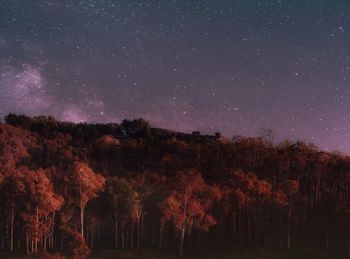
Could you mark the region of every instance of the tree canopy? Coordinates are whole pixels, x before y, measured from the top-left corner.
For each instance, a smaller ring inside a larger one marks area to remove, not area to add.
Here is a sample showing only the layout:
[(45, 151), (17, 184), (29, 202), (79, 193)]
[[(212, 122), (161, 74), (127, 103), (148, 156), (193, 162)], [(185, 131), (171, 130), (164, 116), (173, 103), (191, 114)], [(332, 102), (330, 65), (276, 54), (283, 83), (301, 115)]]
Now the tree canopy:
[(229, 247), (278, 246), (282, 249), (289, 249), (294, 246), (316, 247), (345, 254), (350, 252), (350, 157), (341, 154), (321, 151), (312, 144), (296, 141), (284, 141), (278, 145), (272, 142), (274, 131), (264, 128), (256, 138), (240, 136), (227, 139), (220, 134), (206, 135), (196, 132), (190, 134), (155, 128), (143, 119), (125, 120), (121, 123), (96, 124), (60, 122), (51, 117), (40, 116), (32, 118), (21, 115), (9, 114), (0, 125), (0, 249), (18, 255), (34, 253), (40, 255), (46, 252), (61, 252), (51, 258), (84, 258), (90, 253), (101, 248), (130, 249), (149, 247), (178, 251), (180, 256), (187, 254), (196, 255), (203, 249), (219, 249), (224, 246)]

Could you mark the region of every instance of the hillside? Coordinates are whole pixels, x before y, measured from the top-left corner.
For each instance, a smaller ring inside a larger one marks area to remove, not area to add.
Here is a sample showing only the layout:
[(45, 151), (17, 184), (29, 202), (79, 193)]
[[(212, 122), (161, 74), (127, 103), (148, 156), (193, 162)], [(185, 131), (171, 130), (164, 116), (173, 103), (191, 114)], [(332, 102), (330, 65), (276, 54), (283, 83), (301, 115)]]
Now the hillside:
[(191, 256), (200, 256), (225, 251), (247, 251), (261, 248), (276, 249), (285, 255), (296, 248), (303, 247), (341, 256), (350, 255), (350, 158), (341, 154), (321, 151), (313, 145), (300, 142), (285, 141), (277, 145), (262, 137), (250, 138), (242, 136), (226, 139), (218, 133), (214, 135), (202, 135), (198, 132), (187, 134), (152, 127), (142, 119), (106, 124), (77, 124), (57, 121), (53, 118), (41, 116), (32, 118), (21, 115), (10, 114), (0, 126), (0, 198), (2, 202), (0, 213), (0, 247), (5, 253), (20, 255), (42, 251), (57, 252), (68, 258), (84, 258), (89, 254), (104, 250), (121, 252), (141, 249)]

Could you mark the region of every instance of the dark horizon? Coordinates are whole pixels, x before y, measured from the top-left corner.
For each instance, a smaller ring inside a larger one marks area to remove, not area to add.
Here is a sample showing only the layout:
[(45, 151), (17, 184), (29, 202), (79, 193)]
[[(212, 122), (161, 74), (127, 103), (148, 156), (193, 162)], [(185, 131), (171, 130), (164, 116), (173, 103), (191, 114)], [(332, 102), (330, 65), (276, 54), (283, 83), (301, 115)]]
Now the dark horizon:
[[(183, 131), (169, 128), (165, 127), (160, 127), (155, 125), (141, 117), (139, 118), (125, 118), (120, 121), (109, 121), (103, 122), (83, 121), (79, 122), (60, 120), (51, 115), (47, 115), (29, 116), (22, 114), (9, 113), (3, 118), (0, 117), (0, 122), (7, 123), (6, 119), (9, 115), (14, 117), (16, 122), (17, 118), (19, 118), (23, 116), (30, 120), (34, 120), (38, 118), (43, 118), (47, 119), (51, 118), (60, 123), (70, 123), (76, 125), (82, 124), (91, 125), (102, 125), (117, 124), (119, 127), (125, 120), (130, 122), (139, 120), (143, 120), (148, 123), (151, 128), (158, 130), (163, 130), (175, 133), (176, 134), (199, 135), (202, 136), (211, 136), (213, 137), (218, 136), (219, 138), (223, 137), (226, 141), (235, 141), (235, 138), (260, 138), (276, 146), (282, 145), (287, 142), (291, 143), (296, 143), (301, 142), (307, 145), (310, 145), (316, 148), (318, 151), (330, 153), (335, 153), (346, 157), (350, 157), (350, 154), (345, 153), (338, 150), (325, 150), (318, 146), (313, 142), (309, 141), (309, 142), (302, 139), (290, 139), (286, 138), (282, 139), (278, 138), (278, 133), (272, 129), (266, 128), (262, 128), (254, 134), (250, 135), (245, 135), (235, 134), (232, 136), (227, 136), (223, 135), (220, 131), (210, 132), (204, 132), (196, 130)], [(14, 125), (18, 125), (11, 122), (7, 124)], [(21, 123), (17, 124), (20, 125)]]

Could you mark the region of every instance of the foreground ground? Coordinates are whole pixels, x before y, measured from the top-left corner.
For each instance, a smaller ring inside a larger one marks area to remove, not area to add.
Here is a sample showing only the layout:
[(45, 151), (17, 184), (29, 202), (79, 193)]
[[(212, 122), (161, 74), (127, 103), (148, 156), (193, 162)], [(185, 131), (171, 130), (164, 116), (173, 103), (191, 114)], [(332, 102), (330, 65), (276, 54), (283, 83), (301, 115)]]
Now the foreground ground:
[[(302, 248), (292, 249), (288, 251), (279, 249), (263, 249), (255, 248), (253, 249), (248, 249), (244, 251), (223, 251), (219, 253), (211, 253), (206, 255), (194, 256), (195, 255), (184, 257), (187, 259), (233, 259), (301, 259), (344, 259), (349, 258), (348, 256), (331, 253), (329, 253), (326, 251)], [(152, 250), (142, 250), (136, 251), (104, 251), (97, 254), (92, 254), (88, 259), (110, 259), (114, 258), (127, 259), (156, 259), (160, 258), (169, 259), (173, 259), (178, 258), (175, 253), (158, 251)]]
[[(331, 253), (326, 251), (306, 248), (295, 248), (290, 250), (253, 248), (239, 251), (227, 251), (213, 252), (196, 256), (192, 255), (188, 255), (183, 259), (349, 259), (349, 256)], [(94, 253), (90, 255), (88, 259), (164, 259), (177, 259), (178, 257), (174, 252), (154, 250), (141, 249), (139, 250), (121, 250), (117, 251), (113, 250), (107, 250)], [(7, 254), (0, 252), (0, 258), (8, 259), (17, 258), (24, 258), (21, 256), (10, 256)], [(39, 257), (31, 257), (30, 258), (36, 259)], [(39, 259), (45, 259), (44, 257)]]

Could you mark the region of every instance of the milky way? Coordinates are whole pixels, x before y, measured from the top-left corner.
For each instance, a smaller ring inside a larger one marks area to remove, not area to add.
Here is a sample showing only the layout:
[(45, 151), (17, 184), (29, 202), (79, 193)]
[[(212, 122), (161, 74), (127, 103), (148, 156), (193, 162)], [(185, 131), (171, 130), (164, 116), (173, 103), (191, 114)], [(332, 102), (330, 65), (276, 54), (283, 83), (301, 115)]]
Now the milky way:
[(52, 115), (60, 120), (102, 122), (119, 121), (125, 118), (144, 118), (156, 126), (189, 132), (193, 130), (209, 133), (219, 131), (228, 137), (240, 134), (254, 137), (261, 128), (273, 128), (277, 133), (278, 139), (299, 139), (314, 143), (324, 149), (350, 153), (350, 86), (350, 1), (300, 0), (278, 0), (262, 1), (240, 0), (215, 1), (193, 0), (189, 1), (171, 0), (138, 1), (130, 0), (87, 0), (83, 1), (51, 0), (9, 0), (0, 2), (0, 117), (12, 112), (30, 115)]

